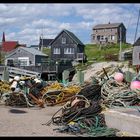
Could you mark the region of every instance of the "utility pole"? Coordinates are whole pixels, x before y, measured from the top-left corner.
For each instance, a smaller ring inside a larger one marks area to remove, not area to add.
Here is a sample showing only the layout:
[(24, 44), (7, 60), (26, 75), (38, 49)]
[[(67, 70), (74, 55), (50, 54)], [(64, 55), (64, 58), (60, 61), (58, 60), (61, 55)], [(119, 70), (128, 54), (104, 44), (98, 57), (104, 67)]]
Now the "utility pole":
[(43, 28), (42, 30), (42, 40), (41, 44), (42, 42), (41, 49), (41, 53), (43, 49)]
[(120, 47), (119, 58), (120, 62), (122, 59), (121, 55), (122, 51), (122, 29), (120, 25)]
[(134, 43), (135, 43), (137, 35), (138, 27), (140, 14), (140, 10), (139, 8), (139, 13), (138, 17), (136, 30), (134, 39)]
[(0, 65), (2, 62), (2, 51), (1, 53), (2, 49), (2, 43), (0, 41)]
[(43, 49), (43, 26), (42, 28), (41, 39), (41, 43), (40, 50), (42, 53)]

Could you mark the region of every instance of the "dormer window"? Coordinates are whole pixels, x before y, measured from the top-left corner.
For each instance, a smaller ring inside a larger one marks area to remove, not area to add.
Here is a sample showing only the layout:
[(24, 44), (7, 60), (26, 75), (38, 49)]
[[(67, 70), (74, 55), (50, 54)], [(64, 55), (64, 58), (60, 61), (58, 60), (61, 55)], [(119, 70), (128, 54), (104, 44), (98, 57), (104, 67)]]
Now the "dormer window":
[(64, 37), (62, 37), (62, 44), (66, 44), (66, 38)]

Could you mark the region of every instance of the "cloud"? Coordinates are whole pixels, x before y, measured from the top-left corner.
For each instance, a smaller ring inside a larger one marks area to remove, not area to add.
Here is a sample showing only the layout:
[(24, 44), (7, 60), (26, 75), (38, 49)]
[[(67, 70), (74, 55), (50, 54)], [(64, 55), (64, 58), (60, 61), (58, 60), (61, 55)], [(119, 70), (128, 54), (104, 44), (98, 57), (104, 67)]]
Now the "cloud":
[(0, 25), (1, 27), (12, 26), (10, 25), (14, 26), (12, 25), (16, 24), (16, 18), (9, 18), (11, 17), (7, 18), (0, 17)]
[(91, 4), (79, 4), (81, 3), (75, 4), (72, 3), (68, 4), (64, 3), (58, 4), (28, 4), (0, 4), (0, 11), (1, 15), (0, 18), (0, 22), (1, 32), (6, 31), (6, 35), (8, 39), (15, 40), (19, 40), (19, 42), (27, 43), (27, 45), (35, 44), (39, 44), (39, 36), (44, 32), (44, 37), (49, 38), (55, 38), (62, 29), (66, 29), (71, 31), (77, 35), (84, 42), (90, 42), (90, 36), (92, 31), (92, 27), (98, 24), (112, 22), (123, 22), (128, 30), (127, 39), (128, 41), (132, 41), (132, 36), (135, 32), (139, 7), (140, 9), (140, 4), (129, 4), (125, 3), (119, 4), (98, 4), (100, 3), (95, 4), (89, 3)]

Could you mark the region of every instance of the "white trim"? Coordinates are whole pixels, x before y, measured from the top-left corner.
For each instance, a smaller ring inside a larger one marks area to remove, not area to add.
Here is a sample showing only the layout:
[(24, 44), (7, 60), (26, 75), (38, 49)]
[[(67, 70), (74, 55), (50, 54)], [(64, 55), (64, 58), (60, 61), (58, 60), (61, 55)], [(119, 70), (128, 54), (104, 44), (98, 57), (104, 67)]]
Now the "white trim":
[[(18, 57), (18, 61), (20, 62), (20, 66), (29, 66), (29, 57)], [(22, 63), (23, 63), (23, 64), (22, 65)], [(27, 64), (24, 64), (25, 63)]]
[(74, 48), (64, 48), (64, 54), (74, 54)]
[(53, 54), (60, 54), (60, 48), (54, 48), (53, 50)]
[(62, 44), (66, 44), (66, 38), (64, 37), (62, 37)]

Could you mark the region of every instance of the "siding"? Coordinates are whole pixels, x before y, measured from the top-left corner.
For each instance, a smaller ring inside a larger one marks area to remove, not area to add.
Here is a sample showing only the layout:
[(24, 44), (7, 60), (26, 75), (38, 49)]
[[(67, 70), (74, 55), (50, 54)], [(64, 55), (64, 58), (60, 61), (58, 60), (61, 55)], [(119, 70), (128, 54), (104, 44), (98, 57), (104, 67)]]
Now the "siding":
[(140, 55), (139, 57), (140, 53), (140, 46), (134, 46), (133, 50), (132, 59), (132, 64), (135, 65), (140, 65), (140, 57), (139, 59)]
[(29, 62), (30, 60), (33, 65), (35, 64), (35, 60), (34, 55), (26, 51), (23, 51), (25, 50), (18, 48), (20, 49), (15, 49), (17, 50), (13, 53), (14, 54), (10, 56), (10, 58), (17, 59), (19, 57), (29, 57)]
[[(47, 55), (43, 55), (38, 51), (37, 50), (28, 48), (29, 49), (25, 48), (18, 48), (12, 52), (8, 55), (7, 54), (7, 59), (12, 59), (17, 60), (19, 56), (20, 57), (28, 57), (30, 62), (31, 62), (31, 66), (32, 64), (33, 66), (39, 63), (43, 63), (47, 61), (48, 56)], [(37, 54), (38, 52), (38, 56)]]
[[(97, 37), (98, 35), (103, 36), (107, 36), (108, 37), (112, 35), (116, 37), (115, 38), (114, 40), (110, 40), (110, 38), (108, 38), (108, 42), (118, 43), (119, 42), (120, 34), (120, 26), (123, 28), (121, 28), (122, 32), (121, 30), (122, 34), (122, 42), (126, 42), (126, 30), (124, 26), (122, 25), (124, 24), (122, 24), (118, 27), (108, 28), (94, 29), (93, 27), (93, 32), (91, 36), (92, 38), (91, 37), (91, 42), (96, 44), (100, 42), (97, 40)], [(95, 36), (94, 40), (93, 37), (93, 36)]]
[[(77, 45), (74, 40), (70, 37), (64, 32), (61, 32), (63, 33), (58, 36), (58, 37), (53, 43), (51, 47), (51, 58), (56, 59), (75, 59), (76, 58), (77, 50)], [(74, 52), (76, 53), (73, 54), (64, 54), (64, 48), (69, 48), (67, 47), (74, 48)], [(54, 47), (55, 48), (60, 48), (60, 54), (53, 54)], [(62, 44), (62, 37), (65, 37), (66, 39), (66, 44)]]

